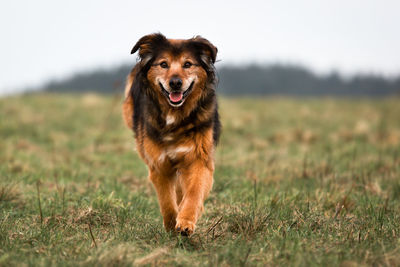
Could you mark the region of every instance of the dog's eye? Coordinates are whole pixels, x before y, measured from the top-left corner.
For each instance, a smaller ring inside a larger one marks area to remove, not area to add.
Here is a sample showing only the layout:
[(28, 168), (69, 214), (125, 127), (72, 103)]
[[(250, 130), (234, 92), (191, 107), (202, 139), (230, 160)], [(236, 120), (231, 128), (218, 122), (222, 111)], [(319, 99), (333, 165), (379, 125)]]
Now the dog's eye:
[(168, 64), (164, 61), (160, 63), (161, 68), (168, 68)]
[(183, 68), (190, 68), (193, 64), (190, 62), (185, 62), (183, 66)]

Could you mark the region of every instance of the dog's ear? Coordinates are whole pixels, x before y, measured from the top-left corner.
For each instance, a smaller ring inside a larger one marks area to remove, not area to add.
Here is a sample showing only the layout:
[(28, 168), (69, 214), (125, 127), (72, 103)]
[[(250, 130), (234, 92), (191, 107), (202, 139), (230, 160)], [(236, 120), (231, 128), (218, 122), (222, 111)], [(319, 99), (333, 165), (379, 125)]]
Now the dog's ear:
[(213, 63), (211, 64), (215, 63), (218, 50), (213, 44), (206, 39), (200, 36), (197, 36), (192, 39), (192, 40), (195, 45), (199, 48), (200, 48), (201, 54), (201, 60), (205, 62), (204, 63), (208, 64)]
[(143, 64), (147, 64), (154, 56), (155, 53), (160, 45), (165, 44), (167, 41), (166, 37), (160, 33), (153, 33), (155, 34), (150, 34), (142, 37), (139, 40), (131, 50), (131, 54), (133, 54), (137, 51), (139, 50), (139, 56)]

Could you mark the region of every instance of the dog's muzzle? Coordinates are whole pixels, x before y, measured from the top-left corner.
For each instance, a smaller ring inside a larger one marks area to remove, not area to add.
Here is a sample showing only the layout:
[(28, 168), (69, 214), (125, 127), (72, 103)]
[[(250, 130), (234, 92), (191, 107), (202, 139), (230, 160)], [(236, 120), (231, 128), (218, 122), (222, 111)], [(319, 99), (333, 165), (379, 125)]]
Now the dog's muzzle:
[(159, 83), (159, 85), (162, 90), (162, 92), (166, 97), (170, 105), (174, 107), (178, 107), (181, 106), (187, 97), (191, 92), (194, 84), (194, 81), (192, 81), (192, 82), (187, 90), (184, 91), (180, 90), (174, 90), (170, 92), (165, 89), (161, 83)]

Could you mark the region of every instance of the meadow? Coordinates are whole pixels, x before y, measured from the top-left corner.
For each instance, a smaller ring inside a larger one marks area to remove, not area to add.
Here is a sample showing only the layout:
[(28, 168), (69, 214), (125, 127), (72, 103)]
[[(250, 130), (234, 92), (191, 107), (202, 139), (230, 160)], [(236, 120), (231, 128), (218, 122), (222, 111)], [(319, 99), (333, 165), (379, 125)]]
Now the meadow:
[(217, 266), (359, 266), (400, 266), (400, 99), (348, 99), (312, 98), (294, 99), (281, 97), (236, 99), (220, 97), (220, 105), (223, 133), (217, 151), (213, 191), (205, 204), (205, 209), (194, 235), (188, 238), (169, 234), (164, 231), (155, 193), (147, 177), (147, 169), (134, 150), (133, 134), (123, 124), (120, 109), (122, 100), (120, 96), (104, 96), (93, 94), (32, 94), (0, 98), (0, 266), (138, 266), (142, 265)]

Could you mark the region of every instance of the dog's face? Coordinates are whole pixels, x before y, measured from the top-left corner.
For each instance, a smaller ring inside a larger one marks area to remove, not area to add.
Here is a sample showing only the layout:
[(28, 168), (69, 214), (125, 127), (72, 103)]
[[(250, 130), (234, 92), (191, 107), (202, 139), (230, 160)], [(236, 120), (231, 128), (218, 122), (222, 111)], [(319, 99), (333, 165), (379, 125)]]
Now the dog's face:
[(154, 34), (145, 36), (139, 40), (133, 49), (132, 53), (139, 49), (139, 55), (141, 59), (141, 68), (145, 73), (150, 89), (153, 93), (159, 97), (161, 101), (165, 101), (171, 106), (175, 108), (182, 106), (187, 99), (198, 100), (206, 89), (210, 76), (213, 72), (213, 63), (215, 62), (217, 50), (212, 44), (205, 39), (198, 37), (186, 40), (176, 40), (166, 39), (162, 34)]
[(147, 77), (153, 88), (157, 90), (158, 89), (167, 99), (169, 104), (174, 107), (178, 107), (182, 105), (186, 99), (192, 92), (195, 87), (196, 91), (201, 90), (201, 83), (204, 83), (206, 77), (206, 73), (194, 56), (190, 52), (184, 51), (178, 55), (174, 55), (168, 51), (166, 51), (156, 58), (149, 71)]

